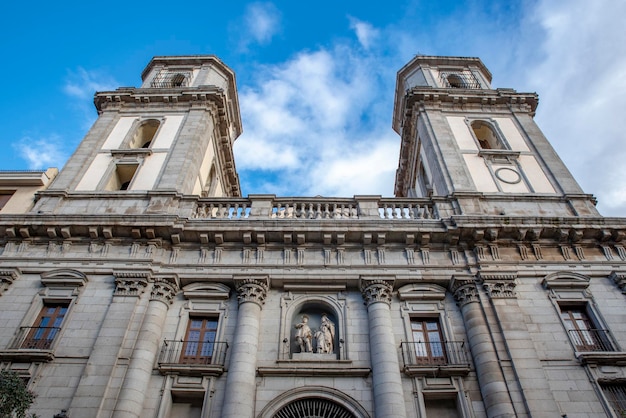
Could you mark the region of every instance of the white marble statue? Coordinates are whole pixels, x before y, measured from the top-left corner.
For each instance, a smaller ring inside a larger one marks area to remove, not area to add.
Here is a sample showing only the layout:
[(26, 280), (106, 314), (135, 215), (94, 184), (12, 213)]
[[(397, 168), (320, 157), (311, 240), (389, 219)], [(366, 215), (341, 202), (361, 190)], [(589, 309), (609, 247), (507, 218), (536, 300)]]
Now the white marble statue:
[(300, 352), (312, 352), (312, 333), (310, 328), (308, 325), (308, 316), (303, 314), (301, 322), (295, 325), (296, 330), (296, 341), (300, 348)]

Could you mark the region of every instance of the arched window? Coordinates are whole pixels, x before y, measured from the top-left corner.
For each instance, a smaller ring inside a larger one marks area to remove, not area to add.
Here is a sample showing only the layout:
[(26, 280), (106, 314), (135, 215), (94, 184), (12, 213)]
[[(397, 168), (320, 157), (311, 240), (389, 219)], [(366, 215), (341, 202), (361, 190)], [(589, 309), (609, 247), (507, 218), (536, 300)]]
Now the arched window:
[(451, 74), (447, 76), (447, 78), (448, 84), (453, 88), (466, 88), (466, 85), (462, 77), (457, 74)]
[(135, 149), (138, 148), (149, 148), (153, 140), (160, 125), (160, 121), (155, 119), (147, 119), (149, 120), (142, 121), (136, 130), (129, 144), (129, 148)]
[(171, 78), (171, 83), (172, 87), (180, 87), (185, 85), (185, 82), (186, 78), (185, 74), (179, 73), (175, 73)]
[(483, 121), (478, 120), (471, 123), (471, 127), (475, 136), (479, 143), (481, 149), (504, 149), (504, 145), (498, 136), (496, 132), (490, 123)]

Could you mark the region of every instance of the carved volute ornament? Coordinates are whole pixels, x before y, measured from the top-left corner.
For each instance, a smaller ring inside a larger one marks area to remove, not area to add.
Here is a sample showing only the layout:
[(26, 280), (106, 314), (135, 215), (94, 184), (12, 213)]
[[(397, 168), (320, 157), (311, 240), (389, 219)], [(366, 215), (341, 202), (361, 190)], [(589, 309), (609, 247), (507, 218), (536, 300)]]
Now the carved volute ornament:
[(243, 279), (235, 279), (235, 283), (238, 294), (237, 298), (240, 304), (247, 302), (252, 302), (261, 306), (264, 304), (269, 288), (269, 282), (268, 278), (245, 278)]
[(156, 278), (151, 293), (150, 300), (157, 300), (161, 301), (167, 305), (172, 304), (174, 297), (179, 290), (177, 285), (171, 281), (167, 279), (163, 278)]
[(372, 278), (362, 278), (361, 281), (360, 287), (366, 306), (370, 305), (377, 302), (383, 302), (390, 305), (391, 303), (394, 279)]
[(450, 289), (453, 293), (455, 299), (460, 308), (466, 304), (479, 301), (478, 294), (478, 290), (475, 282), (473, 278), (460, 278), (454, 277), (450, 285)]

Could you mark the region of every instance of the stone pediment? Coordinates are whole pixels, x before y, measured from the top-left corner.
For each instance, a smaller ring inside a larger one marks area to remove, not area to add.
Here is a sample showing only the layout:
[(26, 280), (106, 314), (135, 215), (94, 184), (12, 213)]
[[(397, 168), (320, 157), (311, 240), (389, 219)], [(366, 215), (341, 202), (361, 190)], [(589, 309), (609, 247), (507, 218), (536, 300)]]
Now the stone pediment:
[(226, 285), (219, 283), (193, 283), (183, 287), (183, 294), (186, 299), (214, 299), (227, 300), (229, 297), (231, 289)]
[(47, 272), (41, 274), (41, 281), (44, 286), (49, 287), (75, 287), (73, 288), (84, 286), (88, 280), (86, 275), (78, 271), (70, 269), (60, 269)]
[(445, 297), (446, 289), (436, 284), (408, 284), (398, 289), (398, 293), (400, 300), (443, 300)]
[(589, 285), (590, 281), (589, 277), (578, 273), (570, 272), (558, 272), (546, 276), (542, 282), (543, 286), (548, 289), (562, 289), (585, 290)]

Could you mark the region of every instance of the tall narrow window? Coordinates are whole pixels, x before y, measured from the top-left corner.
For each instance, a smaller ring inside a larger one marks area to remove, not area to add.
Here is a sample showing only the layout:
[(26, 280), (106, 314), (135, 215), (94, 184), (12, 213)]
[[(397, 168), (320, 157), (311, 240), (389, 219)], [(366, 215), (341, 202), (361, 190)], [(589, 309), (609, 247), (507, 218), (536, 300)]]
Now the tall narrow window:
[(217, 318), (190, 318), (187, 330), (185, 341), (183, 345), (181, 356), (181, 363), (210, 364), (212, 359), (216, 340), (218, 322)]
[(600, 385), (603, 393), (609, 404), (613, 410), (614, 410), (618, 417), (622, 417), (626, 416), (626, 385), (623, 383), (601, 383)]
[(413, 347), (415, 352), (416, 364), (426, 364), (430, 365), (437, 364), (446, 364), (446, 357), (442, 332), (438, 319), (434, 318), (413, 318), (411, 321), (411, 328), (413, 343)]
[(21, 346), (22, 348), (33, 349), (49, 349), (54, 339), (60, 330), (64, 318), (67, 313), (68, 307), (68, 303), (46, 303), (39, 314), (33, 327), (30, 327), (29, 331)]
[(142, 148), (149, 148), (152, 144), (152, 142), (161, 123), (158, 119), (149, 119), (148, 120), (142, 121), (135, 131), (135, 132), (129, 144), (129, 148), (133, 149)]
[(0, 209), (1, 209), (6, 205), (13, 195), (14, 192), (12, 191), (0, 191)]
[(594, 324), (587, 313), (586, 306), (577, 305), (571, 306), (560, 306), (561, 312), (561, 317), (571, 339), (577, 351), (612, 351), (612, 346), (608, 339), (606, 330), (600, 329)]
[(475, 136), (479, 143), (481, 149), (504, 149), (504, 146), (502, 142), (499, 138), (494, 129), (490, 124), (484, 121), (477, 120), (471, 123), (471, 127)]
[(105, 187), (105, 190), (113, 191), (118, 190), (128, 190), (130, 186), (132, 180), (138, 167), (138, 164), (118, 164), (115, 169)]

